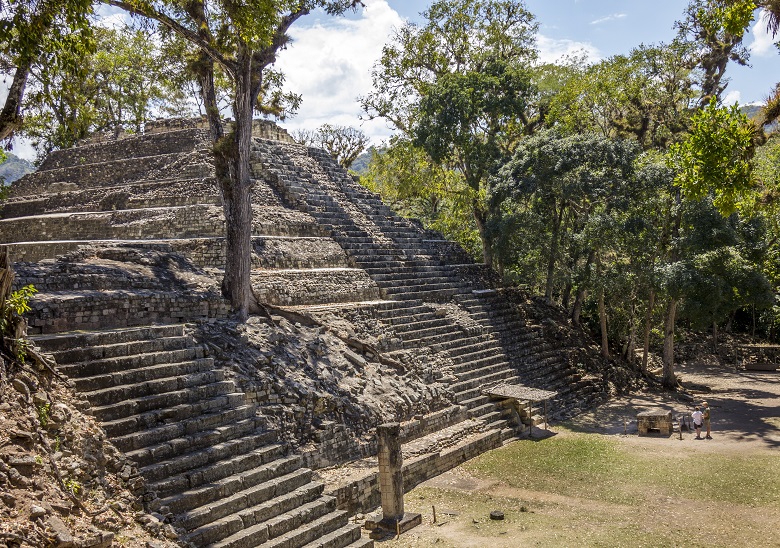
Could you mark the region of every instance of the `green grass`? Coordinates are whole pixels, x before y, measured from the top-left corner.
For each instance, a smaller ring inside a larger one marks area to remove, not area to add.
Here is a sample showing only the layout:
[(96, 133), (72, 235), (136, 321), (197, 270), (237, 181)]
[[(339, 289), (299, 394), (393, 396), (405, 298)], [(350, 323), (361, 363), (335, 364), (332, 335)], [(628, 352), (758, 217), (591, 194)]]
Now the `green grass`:
[(709, 454), (683, 455), (655, 454), (651, 456), (640, 453), (637, 449), (623, 445), (614, 439), (594, 434), (567, 433), (535, 442), (515, 443), (483, 455), (466, 464), (465, 468), (479, 478), (500, 478), (507, 486), (624, 504), (642, 504), (644, 500), (643, 492), (652, 489), (674, 497), (717, 502), (780, 506), (780, 474), (766, 472), (776, 470), (780, 462), (780, 456), (754, 455), (749, 456)]
[[(558, 427), (559, 435), (544, 440), (516, 442), (485, 454), (462, 465), (467, 473), (484, 481), (481, 489), (473, 491), (443, 487), (419, 487), (406, 495), (406, 511), (423, 513), (423, 525), (394, 541), (399, 548), (418, 548), (424, 546), (513, 548), (517, 546), (568, 547), (719, 547), (780, 545), (780, 473), (780, 454), (752, 449), (744, 454), (732, 449), (722, 455), (671, 439), (659, 446), (626, 443), (621, 438), (568, 431)], [(503, 510), (505, 520), (490, 521), (490, 510)], [(432, 524), (432, 505), (436, 506), (440, 523)]]

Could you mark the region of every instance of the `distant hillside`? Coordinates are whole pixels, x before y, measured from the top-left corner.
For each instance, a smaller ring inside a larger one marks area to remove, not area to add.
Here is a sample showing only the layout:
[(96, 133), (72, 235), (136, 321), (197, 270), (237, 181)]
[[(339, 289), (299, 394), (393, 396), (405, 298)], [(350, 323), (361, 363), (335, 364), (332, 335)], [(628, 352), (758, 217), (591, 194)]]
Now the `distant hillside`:
[(366, 173), (368, 169), (368, 165), (371, 159), (372, 153), (376, 148), (372, 146), (366, 151), (361, 154), (357, 158), (350, 167), (350, 171), (359, 174), (357, 175), (362, 175)]
[(743, 105), (740, 109), (748, 118), (752, 119), (756, 119), (760, 117), (762, 109), (763, 109), (763, 105), (757, 104), (751, 104), (749, 105)]
[(31, 163), (18, 157), (6, 151), (7, 159), (4, 163), (0, 164), (0, 177), (3, 177), (5, 184), (9, 184), (20, 178), (26, 174), (33, 172), (37, 168)]

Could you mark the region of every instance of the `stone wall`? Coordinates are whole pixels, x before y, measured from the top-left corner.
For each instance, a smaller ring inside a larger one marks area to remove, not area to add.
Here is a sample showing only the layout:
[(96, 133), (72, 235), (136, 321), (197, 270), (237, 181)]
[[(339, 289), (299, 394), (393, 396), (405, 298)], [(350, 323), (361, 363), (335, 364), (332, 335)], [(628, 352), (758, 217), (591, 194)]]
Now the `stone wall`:
[(208, 133), (203, 130), (186, 129), (163, 133), (139, 135), (129, 135), (119, 140), (96, 142), (72, 148), (53, 151), (44, 161), (39, 168), (39, 172), (106, 162), (111, 162), (119, 158), (136, 158), (154, 156), (165, 154), (179, 154), (188, 152), (198, 147), (207, 145), (208, 139)]
[[(500, 447), (502, 442), (500, 431), (492, 431), (485, 434), (473, 437), (457, 446), (426, 454), (405, 461), (403, 467), (403, 478), (404, 488), (407, 492), (421, 483), (453, 468), (492, 449)], [(370, 511), (379, 506), (381, 500), (380, 496), (378, 471), (369, 471), (364, 475), (326, 493), (336, 497), (338, 508), (353, 513)]]
[(130, 239), (181, 238), (204, 236), (223, 236), (224, 226), (222, 208), (208, 205), (196, 205), (186, 207), (151, 209), (123, 210), (104, 212), (52, 214), (44, 217), (29, 217), (4, 220), (0, 221), (0, 243), (17, 242), (22, 239), (32, 241)]
[(132, 186), (117, 186), (82, 189), (32, 196), (27, 196), (12, 198), (0, 205), (0, 218), (7, 218), (73, 211), (110, 211), (120, 209), (133, 209), (149, 207), (171, 207), (194, 204), (221, 204), (221, 199), (214, 178), (203, 178), (136, 184)]
[(253, 259), (253, 267), (266, 269), (323, 268), (345, 267), (349, 266), (349, 260), (343, 249), (332, 238), (314, 237), (263, 237), (253, 239), (253, 248), (255, 255)]
[(380, 299), (379, 289), (364, 270), (356, 269), (337, 268), (331, 269), (280, 270), (258, 271), (252, 272), (252, 284), (253, 292), (258, 301), (283, 306), (304, 305), (373, 300)]
[[(154, 323), (180, 323), (213, 318), (224, 318), (230, 314), (230, 306), (222, 297), (214, 293), (194, 293), (190, 294), (164, 293), (157, 291), (127, 291), (103, 292), (99, 291), (73, 292), (62, 294), (37, 295), (30, 303), (32, 310), (29, 331), (31, 335), (61, 332), (67, 330), (92, 330), (116, 327), (148, 325)], [(136, 315), (135, 310), (143, 310), (143, 315)]]

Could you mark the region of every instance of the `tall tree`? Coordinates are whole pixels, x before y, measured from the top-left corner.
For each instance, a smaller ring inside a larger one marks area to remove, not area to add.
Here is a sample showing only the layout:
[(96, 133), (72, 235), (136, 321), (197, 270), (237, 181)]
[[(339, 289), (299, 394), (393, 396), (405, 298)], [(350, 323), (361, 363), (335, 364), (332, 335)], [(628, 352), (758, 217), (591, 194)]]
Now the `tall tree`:
[(699, 104), (702, 107), (708, 104), (712, 98), (719, 100), (728, 83), (724, 77), (727, 66), (730, 61), (743, 65), (748, 64), (749, 52), (742, 42), (745, 32), (752, 20), (757, 6), (755, 0), (690, 0), (685, 12), (684, 18), (676, 23), (679, 38), (694, 45), (689, 66), (699, 68), (702, 73), (700, 85), (701, 89)]
[(365, 149), (369, 142), (368, 136), (362, 131), (356, 128), (328, 124), (324, 124), (313, 131), (302, 130), (294, 133), (293, 138), (301, 144), (318, 147), (328, 151), (335, 160), (344, 168), (349, 169), (357, 158)]
[[(339, 14), (362, 3), (358, 0), (255, 0), (248, 2), (234, 2), (230, 0), (194, 0), (183, 4), (175, 0), (102, 0), (106, 3), (155, 21), (199, 48), (200, 56), (195, 67), (214, 145), (215, 173), (221, 189), (226, 225), (226, 264), (222, 290), (242, 320), (257, 307), (251, 286), (251, 240), (252, 228), (250, 151), (254, 111), (263, 111), (263, 91), (268, 89), (268, 70), (275, 62), (278, 51), (289, 43), (288, 30), (298, 20), (316, 8), (324, 8), (328, 14)], [(214, 85), (215, 63), (225, 73), (231, 83), (233, 123), (227, 127), (221, 118)]]
[(23, 0), (9, 0), (0, 4), (0, 56), (2, 60), (2, 71), (13, 76), (4, 105), (0, 114), (0, 140), (8, 138), (22, 126), (22, 104), (30, 71), (37, 64), (45, 71), (55, 72), (63, 67), (63, 57), (55, 56), (45, 64), (41, 62), (41, 57), (46, 54), (66, 53), (75, 54), (87, 52), (91, 49), (91, 29), (87, 18), (91, 14), (93, 0), (41, 0), (34, 2)]
[(489, 173), (495, 168), (498, 155), (509, 151), (513, 143), (524, 131), (524, 110), (531, 92), (529, 69), (536, 56), (534, 36), (537, 26), (521, 0), (437, 0), (423, 13), (426, 23), (423, 27), (410, 22), (397, 31), (392, 42), (385, 46), (380, 60), (373, 70), (374, 91), (361, 99), (362, 107), (369, 117), (384, 117), (426, 150), (435, 161), (457, 170), (471, 190), (470, 207), (480, 234), (484, 262), (492, 263), (485, 199)]

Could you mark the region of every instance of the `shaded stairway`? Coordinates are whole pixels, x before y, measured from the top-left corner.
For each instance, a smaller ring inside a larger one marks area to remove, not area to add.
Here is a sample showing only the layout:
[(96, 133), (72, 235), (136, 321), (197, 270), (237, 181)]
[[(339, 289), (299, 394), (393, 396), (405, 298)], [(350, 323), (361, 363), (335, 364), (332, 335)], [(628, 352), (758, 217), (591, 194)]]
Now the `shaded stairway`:
[(312, 480), (312, 471), (302, 466), (301, 457), (290, 453), (286, 445), (278, 442), (278, 432), (267, 430), (252, 405), (244, 404), (245, 397), (187, 333), (182, 324), (96, 332), (65, 333), (37, 336), (34, 341), (56, 358), (59, 370), (71, 377), (77, 390), (91, 403), (92, 411), (114, 444), (138, 465), (137, 473), (146, 481), (146, 499), (154, 497), (151, 508), (171, 518), (175, 526), (186, 531), (183, 539), (197, 546), (299, 546), (316, 541), (327, 547), (364, 546), (358, 526), (348, 524), (346, 512), (336, 510), (334, 497), (323, 495), (324, 484)]
[[(376, 313), (400, 335), (405, 349), (427, 347), (450, 356), (456, 380), (450, 386), (458, 403), (467, 407), (471, 417), (483, 417), (487, 425), (496, 426), (495, 419), (507, 415), (480, 392), (484, 387), (501, 382), (519, 383), (559, 392), (554, 404), (559, 417), (570, 415), (594, 404), (601, 396), (600, 389), (568, 360), (568, 350), (553, 347), (542, 337), (538, 326), (528, 325), (512, 304), (493, 288), (489, 276), (482, 275), (483, 265), (465, 263), (464, 252), (435, 234), (424, 231), (411, 221), (398, 217), (375, 195), (358, 184), (323, 151), (285, 143), (255, 139), (254, 147), (255, 175), (266, 179), (287, 202), (314, 217), (348, 253), (356, 265), (368, 272), (386, 297), (397, 301), (393, 305), (379, 309)], [(430, 308), (431, 303), (452, 303), (471, 320), (466, 327)]]

